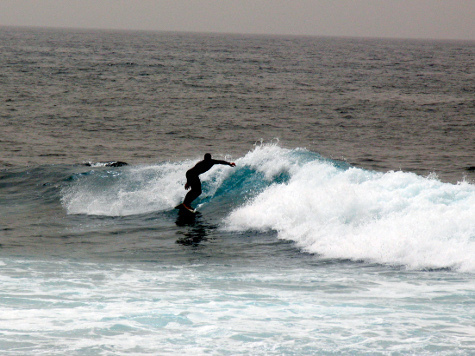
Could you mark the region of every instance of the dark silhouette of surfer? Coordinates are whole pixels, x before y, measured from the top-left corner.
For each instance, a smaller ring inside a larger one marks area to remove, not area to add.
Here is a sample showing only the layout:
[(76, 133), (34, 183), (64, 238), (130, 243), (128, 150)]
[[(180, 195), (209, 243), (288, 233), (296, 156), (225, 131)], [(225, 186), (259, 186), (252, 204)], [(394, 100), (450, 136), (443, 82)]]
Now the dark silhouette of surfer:
[(201, 182), (199, 178), (199, 175), (206, 172), (210, 169), (216, 164), (227, 165), (234, 167), (236, 163), (233, 163), (221, 160), (215, 160), (211, 158), (211, 154), (207, 153), (204, 156), (204, 160), (200, 161), (192, 168), (187, 171), (186, 174), (187, 181), (185, 185), (185, 189), (191, 189), (186, 195), (184, 200), (182, 204), (177, 207), (178, 209), (182, 206), (186, 209), (190, 211), (194, 211), (190, 204), (202, 193)]

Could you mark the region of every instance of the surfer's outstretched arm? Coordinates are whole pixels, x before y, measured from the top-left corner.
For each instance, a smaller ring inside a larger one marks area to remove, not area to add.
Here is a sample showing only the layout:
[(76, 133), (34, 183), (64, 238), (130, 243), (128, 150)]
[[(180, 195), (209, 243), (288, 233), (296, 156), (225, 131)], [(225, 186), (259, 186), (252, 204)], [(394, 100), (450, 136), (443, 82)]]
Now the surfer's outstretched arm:
[(229, 162), (222, 160), (212, 160), (213, 162), (213, 164), (230, 165), (228, 166), (235, 167), (235, 163), (231, 162)]

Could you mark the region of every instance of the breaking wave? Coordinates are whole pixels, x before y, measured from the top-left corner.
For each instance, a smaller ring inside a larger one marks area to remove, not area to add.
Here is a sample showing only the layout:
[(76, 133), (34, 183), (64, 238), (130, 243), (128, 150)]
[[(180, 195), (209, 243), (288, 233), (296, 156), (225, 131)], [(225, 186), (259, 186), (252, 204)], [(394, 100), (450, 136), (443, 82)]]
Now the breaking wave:
[[(434, 178), (398, 171), (383, 173), (356, 168), (344, 163), (327, 159), (304, 149), (287, 149), (274, 145), (261, 145), (235, 161), (237, 168), (217, 166), (202, 176), (203, 193), (196, 202), (201, 212), (211, 211), (221, 214), (223, 228), (230, 232), (245, 233), (251, 231), (257, 234), (272, 231), (281, 239), (294, 241), (303, 251), (332, 259), (346, 259), (380, 263), (402, 265), (412, 269), (448, 268), (465, 272), (475, 272), (475, 186), (467, 182), (456, 184), (444, 183)], [(175, 163), (164, 163), (153, 166), (134, 167), (130, 166), (105, 170), (94, 170), (74, 176), (62, 193), (62, 203), (69, 214), (81, 214), (119, 216), (172, 210), (182, 199), (185, 193), (183, 188), (185, 173), (195, 162), (183, 161)]]

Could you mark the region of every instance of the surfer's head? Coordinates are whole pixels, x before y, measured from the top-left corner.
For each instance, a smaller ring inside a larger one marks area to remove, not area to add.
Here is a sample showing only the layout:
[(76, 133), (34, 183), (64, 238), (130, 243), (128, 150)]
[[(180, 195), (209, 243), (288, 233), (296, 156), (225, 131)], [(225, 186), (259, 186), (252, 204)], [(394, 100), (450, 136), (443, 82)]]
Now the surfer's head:
[(211, 160), (211, 154), (210, 153), (206, 153), (204, 156), (204, 160)]

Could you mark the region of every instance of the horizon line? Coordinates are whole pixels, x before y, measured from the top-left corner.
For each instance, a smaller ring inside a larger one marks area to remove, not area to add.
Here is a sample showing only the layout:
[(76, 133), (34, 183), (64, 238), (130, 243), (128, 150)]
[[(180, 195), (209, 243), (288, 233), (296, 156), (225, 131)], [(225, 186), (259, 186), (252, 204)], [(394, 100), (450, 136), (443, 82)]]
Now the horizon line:
[(205, 35), (241, 36), (277, 37), (306, 38), (360, 39), (373, 40), (397, 40), (401, 41), (406, 40), (440, 42), (475, 42), (475, 39), (445, 38), (409, 37), (383, 36), (379, 37), (375, 36), (365, 36), (333, 35), (301, 34), (277, 33), (261, 33), (239, 32), (213, 31), (199, 31), (177, 30), (140, 29), (109, 28), (91, 27), (79, 27), (73, 26), (69, 27), (40, 25), (0, 25), (0, 28), (29, 29), (52, 30), (56, 30), (65, 31), (63, 30), (94, 32), (92, 31), (115, 32), (131, 32), (154, 33), (184, 34)]

